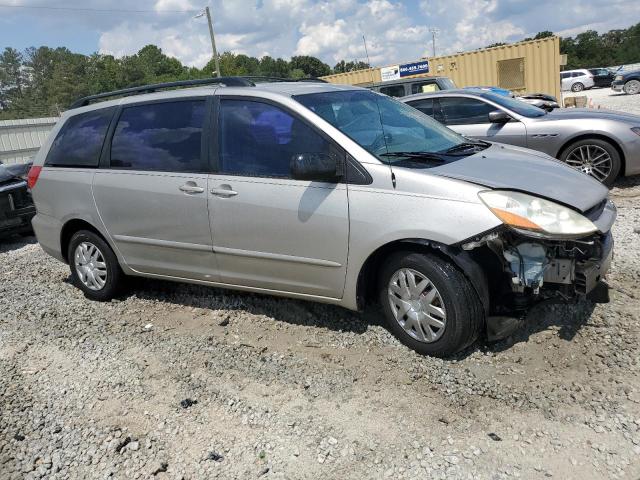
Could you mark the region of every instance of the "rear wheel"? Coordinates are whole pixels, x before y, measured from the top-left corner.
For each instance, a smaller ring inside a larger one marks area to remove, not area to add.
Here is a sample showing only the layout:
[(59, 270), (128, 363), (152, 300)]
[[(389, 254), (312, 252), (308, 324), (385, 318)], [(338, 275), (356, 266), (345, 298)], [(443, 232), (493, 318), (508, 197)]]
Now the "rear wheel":
[(577, 83), (572, 84), (571, 90), (574, 92), (579, 92), (584, 90), (584, 85), (581, 83), (579, 82), (575, 82)]
[(612, 186), (620, 171), (621, 167), (621, 160), (620, 155), (613, 145), (606, 141), (598, 139), (585, 139), (570, 144), (563, 152), (559, 159), (570, 166), (594, 178), (607, 186)]
[(379, 291), (380, 299), (389, 329), (402, 343), (421, 354), (442, 357), (456, 353), (475, 341), (484, 322), (483, 309), (477, 294), (468, 280), (455, 266), (433, 255), (408, 252), (399, 252), (392, 255), (382, 267), (379, 279)]
[(636, 94), (640, 93), (640, 81), (638, 80), (631, 80), (627, 82), (626, 82), (624, 86), (624, 89), (625, 93), (630, 94)]
[(106, 242), (99, 236), (92, 231), (82, 230), (75, 233), (70, 240), (68, 250), (68, 257), (73, 284), (81, 289), (88, 299), (100, 301), (106, 301), (111, 299), (118, 293), (124, 275), (114, 253)]

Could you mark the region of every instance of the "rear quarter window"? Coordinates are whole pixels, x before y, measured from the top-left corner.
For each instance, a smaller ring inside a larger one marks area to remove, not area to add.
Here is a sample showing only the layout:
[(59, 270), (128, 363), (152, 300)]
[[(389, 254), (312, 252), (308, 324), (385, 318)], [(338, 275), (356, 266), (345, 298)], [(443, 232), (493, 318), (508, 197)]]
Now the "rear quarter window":
[(62, 127), (52, 144), (45, 161), (45, 166), (97, 168), (99, 159), (107, 130), (115, 109), (112, 107), (75, 115), (69, 118)]

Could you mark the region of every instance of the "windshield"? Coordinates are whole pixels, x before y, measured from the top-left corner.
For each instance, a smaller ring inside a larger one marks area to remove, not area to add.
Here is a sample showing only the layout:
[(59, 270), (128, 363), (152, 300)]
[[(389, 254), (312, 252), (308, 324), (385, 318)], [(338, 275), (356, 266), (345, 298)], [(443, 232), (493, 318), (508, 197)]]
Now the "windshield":
[(314, 112), (382, 161), (387, 162), (399, 161), (400, 156), (392, 156), (396, 152), (446, 152), (460, 145), (469, 144), (468, 140), (415, 109), (387, 96), (365, 90), (349, 90), (345, 91), (298, 95), (293, 98)]
[(546, 111), (542, 109), (526, 103), (520, 100), (489, 92), (482, 92), (481, 96), (498, 104), (520, 115), (530, 118), (540, 117), (546, 115)]

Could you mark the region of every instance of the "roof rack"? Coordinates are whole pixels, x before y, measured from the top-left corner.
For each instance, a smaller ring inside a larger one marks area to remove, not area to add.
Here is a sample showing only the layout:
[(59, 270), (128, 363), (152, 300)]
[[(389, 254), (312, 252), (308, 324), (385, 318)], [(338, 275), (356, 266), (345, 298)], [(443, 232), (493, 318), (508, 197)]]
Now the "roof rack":
[(241, 78), (256, 82), (275, 82), (306, 82), (329, 83), (324, 80), (316, 77), (311, 77), (295, 79), (281, 77), (271, 76), (242, 76)]
[(84, 97), (77, 100), (69, 107), (73, 109), (89, 105), (92, 101), (104, 99), (112, 97), (132, 95), (156, 92), (163, 89), (195, 86), (199, 85), (222, 84), (226, 86), (235, 86), (252, 87), (256, 84), (247, 78), (249, 77), (220, 77), (216, 78), (210, 78), (169, 82), (146, 85), (97, 94)]

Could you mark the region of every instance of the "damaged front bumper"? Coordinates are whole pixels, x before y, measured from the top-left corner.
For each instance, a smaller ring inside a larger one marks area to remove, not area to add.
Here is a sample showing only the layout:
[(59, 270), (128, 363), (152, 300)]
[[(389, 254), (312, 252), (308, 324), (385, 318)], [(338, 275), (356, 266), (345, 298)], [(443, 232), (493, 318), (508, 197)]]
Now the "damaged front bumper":
[(616, 216), (615, 206), (609, 201), (591, 214), (592, 220), (600, 231), (581, 238), (559, 239), (547, 238), (503, 226), (459, 245), (483, 270), (488, 287), (489, 306), (487, 314), (487, 331), (489, 339), (498, 339), (508, 335), (521, 324), (526, 312), (537, 303), (549, 300), (571, 303), (585, 297), (596, 303), (606, 303), (609, 299), (607, 285), (604, 281), (613, 259), (613, 239), (611, 228)]
[(613, 238), (611, 232), (604, 234), (597, 234), (584, 239), (565, 241), (533, 241), (512, 236), (496, 241), (492, 248), (496, 252), (501, 253), (505, 261), (505, 272), (511, 275), (511, 288), (514, 293), (522, 293), (529, 292), (535, 295), (542, 295), (550, 293), (556, 293), (567, 298), (577, 296), (585, 296), (592, 292), (605, 277), (611, 264), (613, 253)]

